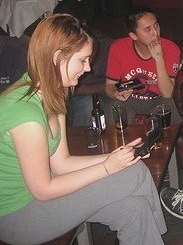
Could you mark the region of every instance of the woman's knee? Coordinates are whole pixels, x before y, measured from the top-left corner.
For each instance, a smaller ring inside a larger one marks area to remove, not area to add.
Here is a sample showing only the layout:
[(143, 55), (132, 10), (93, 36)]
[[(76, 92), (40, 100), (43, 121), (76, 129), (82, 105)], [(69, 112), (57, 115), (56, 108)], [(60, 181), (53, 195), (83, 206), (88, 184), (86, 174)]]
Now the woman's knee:
[(140, 212), (145, 212), (146, 209), (147, 211), (150, 207), (150, 204), (148, 199), (145, 196), (141, 195), (135, 195), (133, 196), (132, 194), (131, 201), (132, 202), (131, 205), (132, 206), (134, 210), (137, 210), (135, 211), (142, 213)]

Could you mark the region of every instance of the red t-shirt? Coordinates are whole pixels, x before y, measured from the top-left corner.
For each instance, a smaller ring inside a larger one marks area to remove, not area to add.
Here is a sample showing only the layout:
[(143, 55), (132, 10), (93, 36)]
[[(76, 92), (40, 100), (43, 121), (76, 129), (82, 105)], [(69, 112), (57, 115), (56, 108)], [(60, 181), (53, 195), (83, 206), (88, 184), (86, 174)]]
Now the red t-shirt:
[[(121, 81), (127, 81), (136, 78), (140, 79), (141, 82), (146, 85), (144, 89), (138, 90), (133, 92), (133, 97), (149, 98), (153, 98), (159, 96), (160, 94), (158, 83), (156, 68), (154, 58), (146, 59), (146, 60), (141, 58), (135, 50), (133, 40), (129, 37), (118, 39), (111, 44), (108, 59), (106, 75), (108, 79), (118, 81), (121, 79)], [(180, 49), (176, 44), (169, 40), (161, 38), (163, 52), (167, 71), (170, 77), (176, 77), (177, 72), (180, 59)]]

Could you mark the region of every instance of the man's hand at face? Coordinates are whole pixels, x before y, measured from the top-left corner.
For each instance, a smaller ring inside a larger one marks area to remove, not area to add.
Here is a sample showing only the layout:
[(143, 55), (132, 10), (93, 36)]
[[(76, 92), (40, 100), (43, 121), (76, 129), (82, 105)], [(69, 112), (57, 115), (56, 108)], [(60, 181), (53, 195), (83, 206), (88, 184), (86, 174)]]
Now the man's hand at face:
[(153, 58), (156, 60), (161, 59), (163, 58), (163, 54), (161, 42), (160, 38), (158, 38), (154, 40), (148, 45), (148, 47), (152, 57)]

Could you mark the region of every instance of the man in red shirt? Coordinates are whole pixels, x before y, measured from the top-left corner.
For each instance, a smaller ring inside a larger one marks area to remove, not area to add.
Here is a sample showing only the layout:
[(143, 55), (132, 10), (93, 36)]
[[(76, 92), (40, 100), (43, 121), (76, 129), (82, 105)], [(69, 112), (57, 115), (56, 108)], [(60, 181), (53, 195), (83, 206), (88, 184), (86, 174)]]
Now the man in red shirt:
[[(128, 118), (129, 123), (133, 123), (136, 114), (148, 114), (152, 113), (157, 105), (163, 103), (167, 103), (171, 105), (172, 115), (172, 121), (180, 121), (182, 120), (177, 110), (174, 102), (172, 98), (172, 94), (180, 60), (180, 51), (177, 45), (171, 41), (160, 37), (160, 27), (155, 13), (150, 8), (141, 6), (133, 9), (126, 15), (125, 22), (129, 37), (127, 37), (115, 40), (111, 45), (108, 60), (106, 76), (106, 86), (105, 90), (107, 95), (111, 98), (113, 104), (120, 104), (120, 106), (126, 106), (127, 110)], [(126, 90), (119, 93), (114, 85), (120, 81), (125, 82), (136, 78), (138, 78), (144, 86), (144, 88), (139, 90)], [(108, 112), (109, 117), (108, 121), (112, 118)]]

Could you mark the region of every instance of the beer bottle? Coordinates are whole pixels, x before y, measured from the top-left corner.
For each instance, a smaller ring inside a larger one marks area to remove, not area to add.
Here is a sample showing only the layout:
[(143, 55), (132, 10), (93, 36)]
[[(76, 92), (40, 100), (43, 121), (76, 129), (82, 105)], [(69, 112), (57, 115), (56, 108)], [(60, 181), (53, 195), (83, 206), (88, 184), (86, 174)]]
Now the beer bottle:
[(101, 109), (100, 101), (98, 95), (99, 94), (94, 94), (92, 95), (93, 103), (93, 108), (91, 113), (92, 117), (92, 121), (93, 127), (95, 127), (99, 129), (99, 131), (101, 134), (105, 132), (106, 130), (106, 125), (104, 112), (102, 108)]

